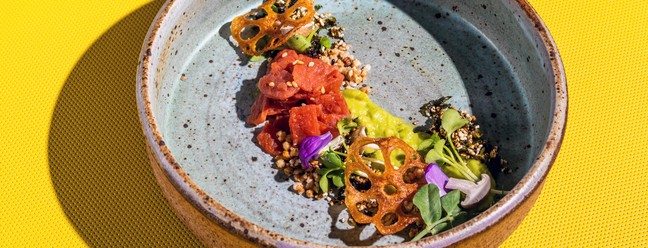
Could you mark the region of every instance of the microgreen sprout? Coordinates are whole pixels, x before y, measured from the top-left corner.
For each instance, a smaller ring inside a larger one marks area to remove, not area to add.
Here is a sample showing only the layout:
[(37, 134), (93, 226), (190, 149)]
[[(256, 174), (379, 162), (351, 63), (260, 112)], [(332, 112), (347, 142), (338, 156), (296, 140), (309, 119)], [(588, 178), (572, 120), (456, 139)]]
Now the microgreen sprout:
[(290, 48), (299, 52), (302, 53), (311, 46), (311, 42), (305, 37), (301, 35), (297, 34), (290, 38), (286, 41), (286, 45)]
[(324, 47), (328, 49), (332, 48), (331, 47), (331, 42), (329, 38), (330, 37), (324, 36), (323, 35), (320, 39), (320, 44)]
[[(425, 157), (426, 162), (430, 163), (434, 162), (440, 165), (445, 165), (453, 167), (460, 173), (463, 178), (472, 182), (476, 183), (479, 179), (468, 167), (466, 162), (460, 156), (452, 141), (452, 134), (459, 129), (469, 123), (469, 121), (462, 118), (458, 111), (451, 109), (447, 109), (442, 117), (442, 126), (446, 133), (446, 140), (442, 139), (437, 135), (434, 136), (424, 143), (428, 145), (428, 147), (419, 146), (418, 151), (429, 149)], [(450, 148), (445, 144), (450, 143)], [(432, 145), (432, 149), (428, 148)]]
[(286, 41), (286, 45), (290, 48), (299, 52), (300, 53), (304, 53), (307, 49), (311, 47), (311, 42), (318, 30), (317, 29), (313, 29), (307, 37), (297, 34), (294, 35)]
[(347, 117), (337, 122), (337, 128), (339, 132), (341, 135), (345, 134), (349, 134), (353, 129), (358, 127), (359, 126), (357, 122), (356, 122), (351, 118)]
[(249, 61), (252, 62), (258, 62), (262, 61), (266, 59), (265, 56), (261, 55), (258, 55), (250, 57)]
[(318, 31), (317, 29), (313, 29), (306, 38), (306, 41), (309, 43), (311, 43), (313, 38), (317, 33)]
[[(354, 138), (351, 135), (359, 130), (363, 131), (364, 127), (358, 125), (357, 121), (347, 117), (337, 122), (337, 128), (340, 134), (339, 136), (329, 142), (329, 144), (326, 148), (327, 150), (322, 152), (319, 156), (319, 161), (322, 166), (321, 166), (319, 171), (320, 177), (319, 185), (323, 192), (327, 192), (329, 189), (329, 178), (337, 188), (344, 187), (344, 171), (346, 168), (344, 164), (344, 158), (348, 157), (348, 154), (343, 152), (338, 151), (340, 144), (344, 147), (343, 151), (347, 151), (349, 149), (344, 139)], [(373, 166), (384, 167), (385, 163), (384, 161), (378, 158), (369, 157), (367, 154), (363, 153), (361, 157), (364, 162)], [(352, 173), (367, 178), (367, 174), (361, 171), (355, 171)]]
[(412, 240), (413, 241), (419, 240), (428, 234), (434, 235), (443, 230), (449, 225), (452, 225), (456, 217), (466, 213), (459, 208), (460, 198), (460, 193), (457, 189), (447, 193), (444, 197), (440, 197), (439, 188), (434, 184), (426, 184), (418, 190), (413, 199), (414, 205), (419, 209), (422, 218), (426, 226), (426, 228), (416, 235)]
[(323, 192), (327, 192), (329, 187), (329, 179), (331, 179), (334, 185), (339, 188), (344, 186), (344, 171), (346, 168), (340, 157), (335, 151), (329, 150), (320, 155), (319, 160), (323, 167), (319, 170), (320, 178), (319, 185)]
[[(358, 123), (353, 119), (348, 117), (347, 117), (337, 122), (336, 126), (340, 135), (340, 136), (345, 137), (349, 136), (353, 130), (359, 127)], [(343, 147), (344, 146), (345, 150), (348, 150), (348, 146), (347, 146), (346, 142), (342, 142)]]
[[(332, 180), (334, 185), (339, 188), (344, 186), (344, 172), (346, 168), (342, 159), (342, 156), (346, 158), (348, 154), (333, 150), (332, 148), (328, 148), (330, 149), (324, 152), (319, 155), (319, 161), (322, 166), (319, 171), (320, 177), (319, 185), (323, 192), (327, 192), (329, 188), (329, 183), (328, 179)], [(386, 164), (382, 160), (365, 156), (361, 156), (364, 161), (369, 164), (376, 166), (383, 166)], [(361, 171), (354, 171), (353, 173), (360, 176), (367, 178), (368, 176), (367, 174)]]

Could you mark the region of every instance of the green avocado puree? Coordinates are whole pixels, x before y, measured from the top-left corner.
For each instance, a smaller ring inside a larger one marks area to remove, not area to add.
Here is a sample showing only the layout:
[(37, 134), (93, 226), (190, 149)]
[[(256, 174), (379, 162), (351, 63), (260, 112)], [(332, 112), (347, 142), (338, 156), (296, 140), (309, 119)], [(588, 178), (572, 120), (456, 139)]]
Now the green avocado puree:
[(346, 89), (342, 93), (353, 118), (357, 118), (358, 125), (366, 126), (367, 136), (377, 138), (389, 137), (393, 136), (401, 139), (415, 149), (422, 141), (429, 138), (429, 135), (425, 133), (414, 133), (414, 125), (405, 122), (401, 119), (392, 115), (388, 112), (370, 100), (367, 94), (359, 90), (353, 89)]

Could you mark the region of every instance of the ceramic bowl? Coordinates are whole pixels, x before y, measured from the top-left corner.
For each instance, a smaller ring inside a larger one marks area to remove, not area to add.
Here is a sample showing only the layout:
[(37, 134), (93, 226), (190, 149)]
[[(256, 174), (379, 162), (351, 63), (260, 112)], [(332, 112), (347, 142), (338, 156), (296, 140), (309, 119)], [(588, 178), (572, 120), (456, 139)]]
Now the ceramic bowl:
[[(255, 128), (246, 126), (244, 120), (255, 97), (257, 78), (264, 74), (267, 65), (249, 62), (233, 44), (229, 31), (230, 19), (254, 8), (260, 1), (191, 0), (179, 1), (170, 0), (164, 5), (155, 20), (144, 43), (137, 77), (137, 102), (153, 170), (165, 196), (177, 214), (204, 244), (211, 246), (269, 246), (294, 247), (384, 245), (403, 246), (413, 245), (405, 235), (380, 236), (372, 225), (353, 227), (341, 221), (349, 217), (343, 206), (330, 207), (325, 200), (310, 200), (291, 191), (292, 181), (284, 177), (254, 142)], [(501, 154), (513, 169), (513, 174), (497, 176), (497, 185), (511, 192), (480, 215), (443, 233), (420, 240), (416, 245), (432, 246), (461, 245), (494, 246), (503, 241), (516, 227), (532, 206), (561, 145), (567, 114), (567, 93), (564, 71), (557, 49), (546, 27), (529, 4), (522, 0), (447, 1), (433, 0), (350, 0), (322, 1), (322, 12), (332, 12), (346, 29), (345, 38), (356, 58), (372, 66), (367, 82), (372, 88), (371, 98), (390, 112), (404, 119), (424, 121), (417, 111), (423, 103), (441, 96), (452, 95), (451, 104), (475, 114), (489, 142), (500, 146)]]

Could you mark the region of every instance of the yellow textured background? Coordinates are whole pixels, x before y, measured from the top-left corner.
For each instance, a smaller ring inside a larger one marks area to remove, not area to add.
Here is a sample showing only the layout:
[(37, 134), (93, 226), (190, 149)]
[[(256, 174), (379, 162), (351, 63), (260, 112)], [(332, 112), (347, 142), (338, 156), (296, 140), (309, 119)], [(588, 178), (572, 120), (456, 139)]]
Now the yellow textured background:
[[(36, 1), (2, 0), (0, 4), (0, 146), (0, 247), (68, 246), (197, 246), (197, 241), (173, 214), (156, 185), (148, 164), (136, 112), (134, 90), (137, 56), (148, 27), (163, 2), (90, 0), (80, 1)], [(563, 147), (537, 202), (527, 217), (503, 246), (508, 247), (573, 247), (648, 246), (648, 0), (610, 1), (566, 1), (530, 0), (547, 25), (557, 42), (567, 73), (569, 96), (569, 119)]]

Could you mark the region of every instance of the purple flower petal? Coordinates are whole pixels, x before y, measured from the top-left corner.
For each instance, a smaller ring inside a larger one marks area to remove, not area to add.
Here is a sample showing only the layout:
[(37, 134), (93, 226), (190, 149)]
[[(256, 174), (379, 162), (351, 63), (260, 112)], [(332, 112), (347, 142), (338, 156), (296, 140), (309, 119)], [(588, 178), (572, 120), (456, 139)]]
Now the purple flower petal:
[(428, 184), (435, 184), (439, 189), (440, 196), (443, 196), (448, 193), (445, 187), (449, 179), (447, 175), (441, 170), (438, 164), (434, 163), (430, 163), (426, 169), (425, 170), (425, 178)]
[(311, 136), (304, 139), (301, 144), (299, 152), (299, 158), (301, 162), (305, 167), (310, 168), (309, 161), (312, 159), (316, 159), (319, 155), (320, 151), (332, 140), (332, 133), (328, 132), (320, 136)]

